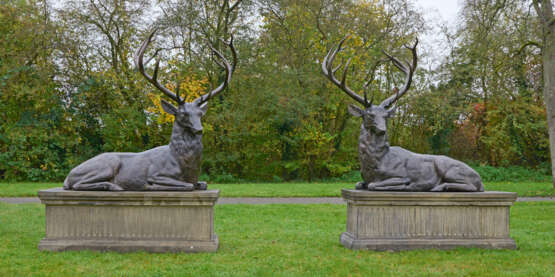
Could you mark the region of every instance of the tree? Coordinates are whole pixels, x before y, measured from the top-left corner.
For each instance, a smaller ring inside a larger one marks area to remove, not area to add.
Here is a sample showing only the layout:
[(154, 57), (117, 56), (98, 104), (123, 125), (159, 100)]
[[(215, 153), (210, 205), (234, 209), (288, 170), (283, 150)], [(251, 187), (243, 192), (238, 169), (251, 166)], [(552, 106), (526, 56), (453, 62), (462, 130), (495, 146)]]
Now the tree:
[(63, 106), (63, 96), (58, 89), (58, 85), (55, 80), (59, 69), (54, 61), (54, 55), (56, 39), (59, 29), (57, 25), (50, 20), (51, 9), (45, 1), (29, 1), (20, 0), (4, 2), (0, 5), (0, 64), (0, 140), (0, 179), (43, 181), (63, 178), (67, 171), (68, 166), (66, 158), (68, 153), (78, 142), (72, 139), (75, 135), (73, 122), (69, 121)]
[(549, 136), (551, 157), (552, 173), (552, 181), (554, 189), (555, 187), (555, 18), (553, 8), (553, 2), (550, 0), (533, 0), (532, 3), (539, 18), (541, 24), (542, 36), (542, 52), (544, 91), (544, 99), (547, 110), (547, 118), (549, 126), (548, 132)]
[(540, 34), (535, 26), (535, 17), (526, 3), (520, 1), (498, 0), (494, 1), (468, 0), (464, 2), (460, 27), (453, 36), (454, 40), (451, 53), (441, 69), (443, 71), (439, 87), (452, 102), (457, 97), (448, 91), (462, 92), (462, 104), (458, 110), (458, 116), (449, 123), (453, 130), (450, 153), (458, 158), (470, 159), (496, 166), (522, 165), (527, 166), (538, 166), (548, 161), (547, 149), (548, 145), (545, 116), (545, 111), (542, 104), (541, 83), (539, 79), (541, 62), (538, 48), (521, 47), (528, 42), (537, 40)]
[(58, 77), (66, 97), (65, 102), (73, 120), (79, 124), (78, 130), (80, 134), (82, 148), (76, 150), (79, 157), (74, 161), (78, 163), (104, 151), (141, 151), (145, 148), (167, 143), (167, 136), (160, 134), (156, 124), (149, 124), (148, 108), (154, 106), (146, 94), (151, 90), (143, 79), (135, 72), (132, 63), (134, 51), (142, 40), (145, 30), (143, 17), (151, 3), (145, 0), (66, 0), (57, 12), (57, 17), (63, 29), (58, 44), (58, 60), (63, 70)]

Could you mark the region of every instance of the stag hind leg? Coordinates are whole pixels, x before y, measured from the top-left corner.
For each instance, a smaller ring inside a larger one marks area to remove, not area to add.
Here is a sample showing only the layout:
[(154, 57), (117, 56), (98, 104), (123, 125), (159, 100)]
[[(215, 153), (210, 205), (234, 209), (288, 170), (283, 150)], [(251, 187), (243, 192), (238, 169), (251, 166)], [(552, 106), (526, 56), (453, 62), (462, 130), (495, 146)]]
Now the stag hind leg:
[(88, 160), (71, 170), (64, 182), (64, 189), (69, 190), (71, 189), (76, 190), (94, 190), (119, 191), (123, 190), (120, 186), (112, 182), (111, 182), (118, 171), (121, 165), (118, 157), (111, 153), (105, 153)]
[(479, 174), (465, 164), (459, 162), (460, 164), (451, 167), (446, 171), (442, 181), (444, 181), (430, 190), (432, 191), (449, 191), (472, 192), (477, 192), (484, 191), (484, 187)]

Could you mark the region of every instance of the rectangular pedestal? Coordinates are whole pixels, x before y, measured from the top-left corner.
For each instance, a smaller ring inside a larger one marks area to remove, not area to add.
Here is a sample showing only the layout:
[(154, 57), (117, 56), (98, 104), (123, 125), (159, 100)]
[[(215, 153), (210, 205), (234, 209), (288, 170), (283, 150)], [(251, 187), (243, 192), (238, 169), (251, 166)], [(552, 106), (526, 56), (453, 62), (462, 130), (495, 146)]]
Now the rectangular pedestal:
[(347, 210), (347, 231), (341, 235), (340, 241), (346, 247), (352, 249), (393, 250), (404, 250), (429, 248), (448, 249), (459, 247), (503, 248), (510, 249), (517, 248), (514, 240), (509, 237), (509, 209), (516, 199), (516, 193), (500, 192), (455, 193), (441, 192), (380, 192), (342, 189), (342, 195), (348, 205)]
[(113, 251), (124, 252), (136, 251), (159, 252), (213, 252), (217, 250), (219, 243), (213, 227), (213, 207), (218, 198), (219, 190), (183, 192), (146, 192), (68, 191), (58, 188), (46, 190), (39, 191), (39, 197), (42, 203), (46, 205), (46, 236), (39, 244), (39, 249), (52, 251), (81, 250)]

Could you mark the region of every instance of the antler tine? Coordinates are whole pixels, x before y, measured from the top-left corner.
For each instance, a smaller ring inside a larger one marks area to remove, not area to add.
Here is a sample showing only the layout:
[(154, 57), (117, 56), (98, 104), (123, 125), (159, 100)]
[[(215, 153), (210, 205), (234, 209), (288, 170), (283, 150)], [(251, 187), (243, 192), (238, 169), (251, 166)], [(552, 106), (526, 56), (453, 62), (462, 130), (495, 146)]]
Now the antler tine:
[(385, 51), (382, 51), (392, 62), (397, 68), (406, 73), (410, 72), (409, 71), (409, 70), (405, 64), (403, 64), (403, 62), (399, 60), (395, 57), (391, 55)]
[(179, 96), (168, 89), (164, 86), (160, 84), (157, 80), (159, 68), (160, 58), (157, 58), (154, 71), (153, 76), (148, 75), (145, 70), (143, 60), (144, 53), (152, 40), (153, 37), (157, 30), (158, 29), (154, 29), (151, 33), (147, 38), (147, 39), (143, 41), (140, 47), (135, 54), (135, 65), (138, 69), (141, 74), (152, 84), (158, 89), (175, 101), (179, 104), (183, 104), (183, 100)]
[(412, 80), (413, 74), (416, 68), (417, 64), (417, 55), (416, 48), (418, 44), (418, 39), (416, 39), (415, 44), (411, 47), (404, 46), (411, 51), (412, 57), (412, 63), (405, 63), (405, 64), (396, 58), (390, 55), (384, 51), (385, 55), (392, 61), (394, 65), (406, 74), (405, 82), (402, 88), (396, 92), (396, 94), (389, 97), (382, 102), (379, 106), (386, 108), (393, 104), (407, 92), (410, 87)]
[(347, 35), (338, 44), (337, 48), (333, 47), (329, 50), (327, 55), (324, 58), (322, 62), (322, 70), (324, 75), (333, 83), (340, 88), (352, 98), (367, 108), (368, 102), (359, 95), (346, 86), (346, 80), (347, 72), (350, 62), (350, 58), (347, 62), (343, 74), (341, 82), (333, 74), (340, 68), (342, 64), (341, 64), (335, 68), (331, 68), (336, 55), (342, 50), (342, 46), (345, 41), (351, 36)]
[(216, 61), (216, 63), (223, 67), (226, 72), (226, 77), (222, 83), (216, 88), (207, 94), (201, 96), (197, 98), (194, 102), (200, 105), (204, 103), (209, 100), (222, 91), (226, 88), (231, 79), (232, 74), (235, 69), (237, 62), (237, 54), (235, 49), (233, 45), (233, 35), (228, 43), (222, 40), (224, 44), (228, 46), (231, 50), (233, 59), (233, 63), (231, 66), (228, 61), (222, 54), (211, 45), (207, 44), (212, 51), (221, 61), (221, 62)]
[[(233, 61), (231, 71), (231, 73), (233, 73), (238, 62), (238, 59), (236, 51), (233, 44), (233, 40), (234, 38), (232, 34), (230, 37), (230, 41), (231, 42), (227, 43), (222, 39), (220, 38), (221, 41), (231, 49), (232, 57)], [(234, 5), (236, 5), (241, 1), (239, 1)]]
[(373, 93), (369, 102), (367, 99), (368, 88), (373, 79), (368, 79), (368, 81), (364, 84), (363, 89), (365, 103), (366, 101), (370, 107), (371, 106), (374, 98), (374, 94)]
[(341, 82), (341, 86), (344, 87), (345, 87), (346, 83), (346, 79), (347, 73), (351, 60), (351, 58), (348, 59), (343, 71), (343, 74)]

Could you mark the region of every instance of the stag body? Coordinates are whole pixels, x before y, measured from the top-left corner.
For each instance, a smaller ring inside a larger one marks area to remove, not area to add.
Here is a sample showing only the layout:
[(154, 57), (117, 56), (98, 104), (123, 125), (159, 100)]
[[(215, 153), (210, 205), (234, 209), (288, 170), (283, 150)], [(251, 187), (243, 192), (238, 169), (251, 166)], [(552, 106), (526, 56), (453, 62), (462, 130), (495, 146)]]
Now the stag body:
[(334, 74), (342, 65), (332, 69), (333, 61), (337, 53), (341, 51), (345, 38), (339, 44), (335, 51), (331, 50), (325, 58), (322, 64), (322, 70), (327, 77), (350, 96), (365, 107), (364, 109), (349, 104), (349, 112), (356, 117), (362, 117), (362, 122), (359, 140), (359, 156), (362, 176), (364, 181), (357, 184), (356, 189), (395, 191), (466, 191), (471, 192), (484, 190), (479, 174), (462, 162), (443, 156), (418, 154), (399, 147), (389, 147), (386, 124), (387, 119), (395, 114), (395, 109), (393, 105), (400, 97), (404, 95), (410, 86), (417, 59), (416, 51), (417, 41), (413, 47), (406, 47), (412, 51), (413, 59), (412, 63), (405, 63), (384, 52), (398, 69), (404, 72), (407, 76), (403, 88), (394, 95), (386, 99), (380, 105), (373, 105), (372, 100), (368, 101), (366, 97), (369, 80), (364, 87), (364, 98), (347, 87), (345, 82), (347, 70), (350, 60), (346, 63), (342, 81), (335, 78)]
[(364, 181), (357, 184), (357, 189), (411, 191), (483, 191), (483, 185), (479, 175), (467, 165), (461, 162), (445, 156), (430, 155), (414, 153), (400, 147), (389, 146), (386, 127), (386, 120), (392, 112), (376, 106), (369, 110), (362, 110), (355, 106), (350, 106), (350, 111), (353, 115), (363, 117), (359, 141), (359, 156), (362, 176)]
[(152, 77), (144, 71), (143, 55), (154, 34), (153, 31), (139, 49), (135, 58), (136, 65), (145, 78), (165, 94), (178, 103), (177, 108), (164, 100), (160, 100), (164, 111), (175, 116), (171, 137), (169, 145), (162, 146), (139, 153), (104, 153), (84, 162), (70, 171), (64, 183), (64, 189), (83, 190), (175, 190), (190, 191), (196, 189), (206, 189), (206, 182), (198, 182), (202, 151), (202, 129), (201, 118), (206, 113), (207, 101), (223, 90), (228, 84), (237, 61), (235, 50), (231, 41), (228, 45), (231, 49), (233, 56), (233, 65), (229, 64), (222, 54), (212, 48), (213, 53), (222, 60), (219, 64), (226, 70), (226, 78), (220, 86), (205, 95), (201, 96), (191, 103), (187, 103), (179, 97), (179, 93), (173, 93), (157, 82), (157, 78), (159, 63), (158, 59)]

